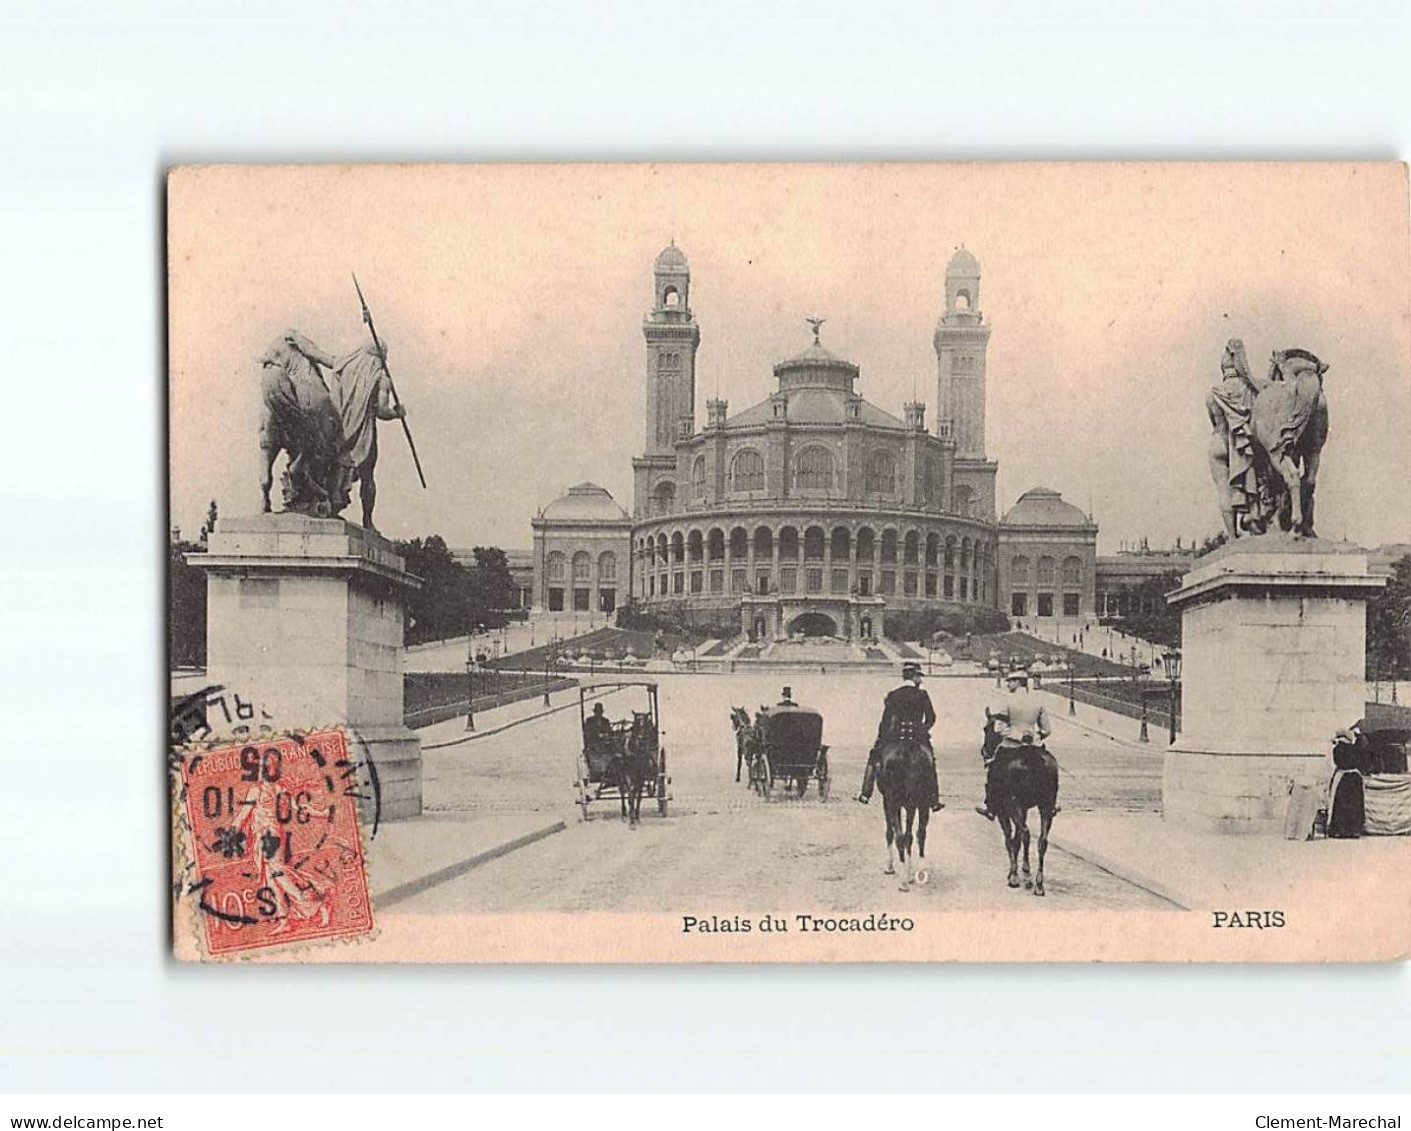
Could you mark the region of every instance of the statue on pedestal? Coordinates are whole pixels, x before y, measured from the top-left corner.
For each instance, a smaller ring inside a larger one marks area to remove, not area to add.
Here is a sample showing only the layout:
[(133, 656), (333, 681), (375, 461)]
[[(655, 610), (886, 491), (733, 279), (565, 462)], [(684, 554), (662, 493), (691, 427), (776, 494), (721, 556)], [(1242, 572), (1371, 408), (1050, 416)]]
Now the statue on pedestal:
[(363, 525), (372, 530), (376, 496), (377, 420), (405, 419), (405, 408), (395, 402), (385, 362), (387, 349), (380, 343), (360, 348), (337, 360), (296, 330), (291, 330), (270, 346), (261, 360), (263, 409), (259, 441), (264, 463), (261, 485), (264, 512), (270, 512), (274, 460), (282, 449), (289, 457), (283, 477), (283, 502), (286, 510), (323, 517), (335, 517), (351, 502), (352, 483), (359, 482)]
[(1293, 349), (1274, 352), (1267, 377), (1257, 380), (1249, 370), (1242, 340), (1229, 340), (1221, 364), (1222, 380), (1207, 393), (1205, 404), (1212, 427), (1209, 455), (1211, 475), (1216, 485), (1225, 532), (1230, 539), (1266, 532), (1273, 523), (1296, 538), (1313, 537), (1313, 504), (1320, 453), (1328, 433), (1328, 412), (1322, 380), (1328, 366), (1306, 350)]

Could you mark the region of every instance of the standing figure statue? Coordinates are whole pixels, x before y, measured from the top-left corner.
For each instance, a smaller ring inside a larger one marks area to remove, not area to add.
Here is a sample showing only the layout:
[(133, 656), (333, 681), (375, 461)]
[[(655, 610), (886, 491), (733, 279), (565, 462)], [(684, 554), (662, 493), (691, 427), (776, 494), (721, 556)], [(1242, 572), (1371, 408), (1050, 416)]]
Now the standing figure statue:
[(1246, 358), (1244, 344), (1240, 339), (1232, 339), (1227, 343), (1221, 363), (1221, 381), (1208, 392), (1205, 403), (1212, 429), (1209, 453), (1210, 472), (1215, 484), (1226, 535), (1232, 540), (1244, 532), (1259, 533), (1265, 529), (1267, 500), (1261, 498), (1251, 427), (1251, 409), (1261, 387), (1252, 377)]
[(386, 368), (386, 342), (379, 349), (373, 345), (363, 346), (339, 361), (333, 368), (337, 378), (337, 398), (341, 415), (343, 446), (338, 462), (341, 470), (340, 496), (350, 500), (351, 485), (358, 481), (363, 527), (373, 531), (373, 515), (376, 499), (375, 469), (378, 455), (377, 421), (405, 419), (405, 406), (393, 403), (390, 378)]
[(1231, 539), (1267, 531), (1273, 521), (1296, 538), (1313, 537), (1313, 500), (1320, 453), (1328, 432), (1328, 411), (1322, 388), (1322, 376), (1328, 367), (1312, 354), (1299, 348), (1274, 353), (1267, 377), (1259, 379), (1250, 374), (1242, 340), (1228, 341), (1221, 365), (1222, 381), (1208, 392), (1204, 403), (1213, 429), (1208, 454), (1226, 535)]
[(372, 530), (376, 491), (374, 474), (377, 457), (376, 420), (404, 419), (404, 407), (394, 404), (385, 363), (385, 347), (364, 346), (337, 360), (299, 332), (292, 330), (271, 346), (262, 359), (263, 412), (260, 431), (263, 471), (261, 483), (264, 511), (270, 511), (273, 465), (281, 449), (289, 456), (284, 478), (284, 505), (287, 510), (324, 517), (337, 516), (351, 501), (351, 484), (359, 481), (363, 526)]

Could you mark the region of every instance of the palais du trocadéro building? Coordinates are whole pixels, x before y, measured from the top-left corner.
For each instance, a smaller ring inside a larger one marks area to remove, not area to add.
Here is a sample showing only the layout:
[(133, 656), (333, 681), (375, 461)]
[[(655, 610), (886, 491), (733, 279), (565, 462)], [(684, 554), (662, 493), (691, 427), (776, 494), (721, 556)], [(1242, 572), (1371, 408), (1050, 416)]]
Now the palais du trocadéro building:
[(1097, 528), (1091, 517), (1043, 487), (1028, 491), (1000, 518), (996, 510), (996, 463), (986, 451), (986, 356), (991, 330), (980, 309), (980, 263), (962, 247), (944, 269), (943, 308), (934, 335), (937, 417), (928, 428), (924, 403), (906, 402), (897, 416), (862, 397), (860, 367), (823, 346), (817, 321), (807, 348), (773, 367), (774, 386), (765, 399), (732, 415), (725, 400), (707, 400), (704, 428), (696, 426), (696, 373), (702, 333), (690, 304), (690, 270), (685, 255), (672, 244), (655, 259), (653, 302), (643, 322), (647, 361), (644, 447), (633, 463), (633, 501), (630, 515), (605, 489), (587, 482), (571, 488), (533, 518), (533, 603), (542, 609), (610, 613), (628, 600), (645, 609), (682, 608), (718, 623), (727, 619), (758, 639), (797, 634), (866, 638), (881, 634), (884, 613), (984, 606), (1037, 624), (1094, 619)]

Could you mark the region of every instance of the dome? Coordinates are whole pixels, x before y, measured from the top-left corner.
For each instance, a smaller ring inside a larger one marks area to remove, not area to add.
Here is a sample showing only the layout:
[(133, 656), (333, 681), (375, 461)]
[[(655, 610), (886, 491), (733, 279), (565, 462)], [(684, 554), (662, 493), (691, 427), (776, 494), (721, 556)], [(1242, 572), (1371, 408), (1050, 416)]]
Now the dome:
[(838, 356), (820, 344), (815, 333), (813, 342), (801, 352), (778, 363), (772, 368), (781, 390), (806, 387), (829, 388), (851, 393), (860, 369), (856, 364)]
[(665, 271), (688, 271), (688, 262), (683, 252), (675, 246), (674, 241), (660, 252), (655, 261), (655, 268), (658, 272)]
[(1021, 495), (1016, 504), (1007, 511), (1001, 520), (1001, 525), (1012, 526), (1089, 527), (1093, 525), (1087, 515), (1077, 507), (1064, 501), (1058, 492), (1042, 487), (1035, 487)]
[(960, 277), (972, 278), (980, 276), (980, 266), (977, 259), (967, 250), (962, 245), (950, 259), (946, 269), (946, 276), (951, 277)]
[(607, 490), (592, 482), (584, 482), (570, 488), (566, 493), (553, 501), (542, 510), (540, 517), (546, 519), (576, 521), (622, 521), (628, 518), (627, 514), (615, 501)]

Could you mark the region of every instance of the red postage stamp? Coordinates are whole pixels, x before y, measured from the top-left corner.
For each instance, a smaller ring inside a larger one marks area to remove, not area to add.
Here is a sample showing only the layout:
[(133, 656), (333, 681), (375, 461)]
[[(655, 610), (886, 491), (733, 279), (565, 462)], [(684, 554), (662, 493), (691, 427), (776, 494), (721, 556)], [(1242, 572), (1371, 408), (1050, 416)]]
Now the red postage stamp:
[(374, 924), (358, 818), (355, 764), (349, 758), (347, 736), (337, 728), (301, 735), (253, 740), (192, 754), (183, 761), (181, 810), (189, 829), (192, 873), (186, 888), (198, 905), (207, 953), (216, 956), (286, 945), (369, 935)]

